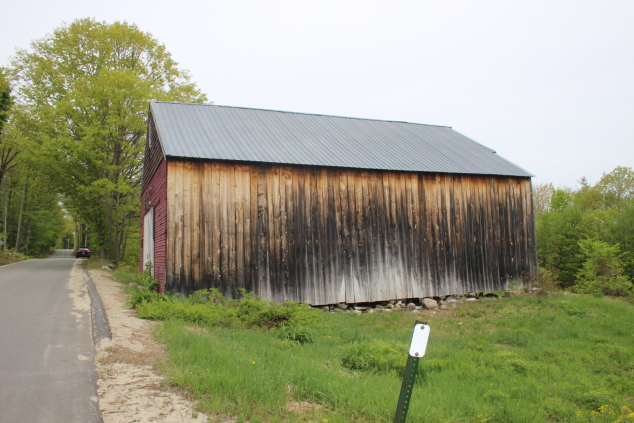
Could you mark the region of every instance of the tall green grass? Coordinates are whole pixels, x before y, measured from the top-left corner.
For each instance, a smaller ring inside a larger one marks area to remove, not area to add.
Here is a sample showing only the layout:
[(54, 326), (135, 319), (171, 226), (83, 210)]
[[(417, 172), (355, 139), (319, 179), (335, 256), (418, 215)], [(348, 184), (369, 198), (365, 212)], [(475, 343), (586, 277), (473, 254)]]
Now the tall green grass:
[[(315, 311), (314, 319), (289, 332), (303, 332), (311, 342), (296, 342), (280, 328), (202, 325), (206, 330), (192, 329), (192, 323), (174, 319), (167, 319), (156, 334), (166, 342), (169, 357), (166, 370), (173, 383), (187, 387), (199, 400), (201, 410), (239, 415), (240, 421), (263, 422), (391, 422), (398, 398), (407, 349), (415, 319), (427, 320), (432, 329), (426, 355), (421, 362), (407, 422), (634, 422), (634, 336), (634, 306), (620, 301), (581, 295), (511, 297), (497, 301), (466, 302), (452, 311), (420, 315), (404, 312), (363, 315)], [(309, 401), (311, 406), (300, 413), (293, 411), (292, 403)]]

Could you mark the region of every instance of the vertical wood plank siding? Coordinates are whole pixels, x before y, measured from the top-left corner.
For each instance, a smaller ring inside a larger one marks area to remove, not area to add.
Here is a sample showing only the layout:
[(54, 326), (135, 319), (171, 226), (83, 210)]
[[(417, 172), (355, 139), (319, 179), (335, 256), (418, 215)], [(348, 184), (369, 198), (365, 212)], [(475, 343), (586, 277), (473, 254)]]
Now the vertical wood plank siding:
[(207, 162), (169, 159), (168, 163), (167, 288), (185, 294), (204, 288), (218, 288), (225, 296), (236, 297), (240, 287), (274, 301), (295, 300), (314, 304), (355, 303), (507, 289), (507, 282), (535, 280), (537, 269), (530, 178), (382, 171), (219, 161)]
[(141, 219), (140, 245), (141, 249), (140, 260), (140, 269), (143, 270), (143, 261), (144, 253), (143, 249), (144, 225), (144, 215), (152, 208), (154, 208), (154, 219), (155, 223), (154, 228), (154, 276), (159, 282), (159, 289), (163, 292), (166, 281), (166, 253), (167, 233), (166, 229), (167, 219), (167, 161), (162, 159), (159, 163), (152, 177), (146, 185), (141, 197)]
[(148, 131), (145, 152), (142, 182), (140, 232), (140, 258), (139, 269), (143, 271), (143, 258), (144, 216), (150, 209), (154, 207), (155, 226), (154, 231), (154, 276), (159, 282), (160, 289), (164, 288), (166, 281), (166, 237), (167, 209), (167, 165), (154, 123), (153, 117), (148, 119)]

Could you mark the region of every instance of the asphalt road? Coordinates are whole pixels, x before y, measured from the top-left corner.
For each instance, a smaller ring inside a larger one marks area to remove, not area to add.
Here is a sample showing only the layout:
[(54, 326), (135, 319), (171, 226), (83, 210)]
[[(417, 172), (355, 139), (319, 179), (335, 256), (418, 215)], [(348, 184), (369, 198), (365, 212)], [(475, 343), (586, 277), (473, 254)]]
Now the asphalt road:
[(77, 293), (69, 288), (71, 269), (76, 260), (72, 250), (59, 250), (51, 258), (30, 260), (6, 266), (0, 266), (0, 423), (86, 423), (101, 422), (97, 401), (97, 376), (94, 363), (95, 353), (92, 337), (90, 310), (77, 309), (71, 296)]

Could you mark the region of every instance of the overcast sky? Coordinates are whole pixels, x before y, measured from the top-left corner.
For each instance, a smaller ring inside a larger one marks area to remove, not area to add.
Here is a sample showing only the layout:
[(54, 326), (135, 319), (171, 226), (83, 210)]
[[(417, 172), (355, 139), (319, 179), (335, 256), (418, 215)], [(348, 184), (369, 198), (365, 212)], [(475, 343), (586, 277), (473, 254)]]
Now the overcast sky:
[(634, 167), (634, 0), (610, 1), (499, 0), (495, 1), (317, 1), (111, 0), (107, 1), (23, 0), (4, 3), (0, 17), (0, 66), (6, 66), (17, 48), (28, 48), (30, 41), (44, 36), (63, 23), (86, 17), (112, 22), (119, 20), (133, 23), (165, 44), (182, 68), (189, 69), (194, 80), (213, 103), (224, 105), (444, 125), (496, 150), (502, 156), (535, 174), (534, 182), (574, 187), (583, 175), (592, 183), (617, 166)]

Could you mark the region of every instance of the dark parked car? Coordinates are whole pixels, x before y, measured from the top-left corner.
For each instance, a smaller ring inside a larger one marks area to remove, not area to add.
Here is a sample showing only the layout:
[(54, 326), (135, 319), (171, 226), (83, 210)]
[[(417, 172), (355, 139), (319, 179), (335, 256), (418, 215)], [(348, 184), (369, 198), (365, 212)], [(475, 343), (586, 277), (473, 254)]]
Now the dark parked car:
[(76, 258), (83, 257), (85, 257), (90, 258), (91, 254), (91, 250), (87, 247), (79, 247), (76, 251)]

